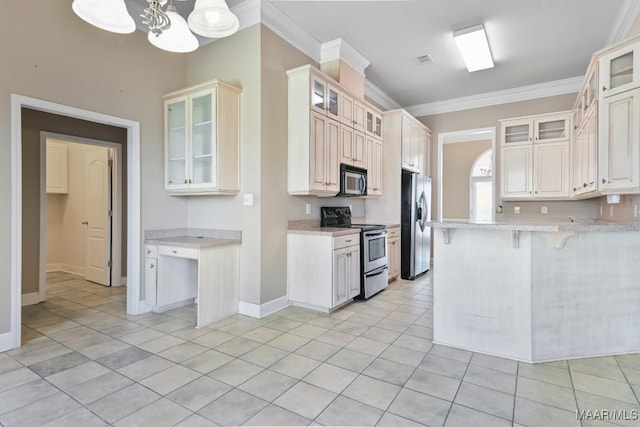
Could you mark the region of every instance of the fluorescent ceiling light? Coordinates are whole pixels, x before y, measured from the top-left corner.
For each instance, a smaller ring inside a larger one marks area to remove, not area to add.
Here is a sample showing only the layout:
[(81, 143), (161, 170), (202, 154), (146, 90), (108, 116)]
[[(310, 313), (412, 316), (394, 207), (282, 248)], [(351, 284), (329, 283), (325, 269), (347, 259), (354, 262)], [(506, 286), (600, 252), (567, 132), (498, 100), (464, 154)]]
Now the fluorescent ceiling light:
[(486, 34), (482, 24), (456, 31), (453, 36), (457, 46), (469, 72), (472, 72), (493, 67), (494, 65)]

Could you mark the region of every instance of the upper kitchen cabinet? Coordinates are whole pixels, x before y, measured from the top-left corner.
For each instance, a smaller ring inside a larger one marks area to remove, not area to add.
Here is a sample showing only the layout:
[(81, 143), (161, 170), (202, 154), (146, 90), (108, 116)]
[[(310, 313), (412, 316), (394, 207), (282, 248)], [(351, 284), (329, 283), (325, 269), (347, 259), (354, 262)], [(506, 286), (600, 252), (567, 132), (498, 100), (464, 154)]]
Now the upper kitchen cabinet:
[(167, 94), (164, 98), (165, 122), (165, 188), (171, 195), (217, 195), (234, 194), (239, 191), (239, 130), (241, 89), (229, 85), (221, 81), (215, 80)]
[(640, 88), (603, 98), (599, 110), (600, 115), (599, 126), (598, 163), (599, 190), (615, 192), (637, 192), (640, 188)]
[[(335, 196), (339, 191), (339, 172), (341, 163), (363, 168), (368, 170), (370, 183), (380, 182), (381, 168), (381, 146), (370, 142), (369, 137), (380, 141), (382, 136), (382, 113), (355, 96), (328, 76), (310, 65), (288, 70), (288, 193), (296, 195)], [(381, 183), (368, 188), (373, 195), (379, 195), (381, 191)], [(372, 164), (367, 164), (370, 157)]]
[(506, 199), (565, 199), (570, 197), (570, 160), (571, 112), (566, 112), (556, 113), (502, 120), (501, 125), (501, 198)]
[(382, 166), (383, 162), (382, 155), (382, 140), (368, 136), (366, 137), (367, 157), (368, 183), (367, 194), (369, 196), (382, 196)]
[(341, 119), (341, 92), (327, 80), (327, 79), (313, 73), (309, 75), (311, 81), (309, 86), (311, 98), (311, 108), (315, 111), (337, 120)]
[(602, 97), (607, 97), (615, 95), (640, 86), (640, 46), (637, 41), (630, 40), (600, 53), (599, 62), (601, 93)]
[(420, 122), (404, 110), (396, 110), (384, 113), (384, 124), (385, 134), (384, 143), (400, 146), (401, 162), (401, 168), (422, 174), (428, 171), (424, 168), (428, 162), (427, 155), (430, 144), (431, 131)]
[(68, 148), (67, 144), (46, 139), (46, 194), (68, 194)]

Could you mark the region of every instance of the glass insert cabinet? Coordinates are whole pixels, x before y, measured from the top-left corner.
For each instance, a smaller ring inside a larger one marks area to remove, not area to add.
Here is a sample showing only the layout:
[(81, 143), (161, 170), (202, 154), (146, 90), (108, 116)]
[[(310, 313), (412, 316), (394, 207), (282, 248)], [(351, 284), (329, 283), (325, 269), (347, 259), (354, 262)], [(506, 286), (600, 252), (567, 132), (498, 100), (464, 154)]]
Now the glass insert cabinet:
[(165, 95), (164, 107), (165, 113), (165, 188), (170, 194), (179, 195), (210, 194), (236, 194), (239, 190), (239, 106), (241, 90), (220, 81), (216, 80)]

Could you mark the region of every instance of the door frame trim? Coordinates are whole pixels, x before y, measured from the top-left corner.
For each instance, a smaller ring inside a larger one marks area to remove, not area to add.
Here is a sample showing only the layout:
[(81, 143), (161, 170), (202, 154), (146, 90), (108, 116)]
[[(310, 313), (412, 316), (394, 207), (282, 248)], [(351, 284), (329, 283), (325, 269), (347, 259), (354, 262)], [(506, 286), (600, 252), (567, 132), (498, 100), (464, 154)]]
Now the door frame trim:
[[(111, 199), (113, 214), (112, 218), (110, 252), (112, 263), (110, 275), (110, 282), (113, 287), (122, 286), (122, 266), (121, 257), (116, 256), (122, 244), (122, 214), (121, 210), (122, 202), (122, 144), (110, 141), (87, 138), (77, 136), (46, 131), (40, 131), (41, 172), (45, 170), (46, 160), (46, 139), (53, 139), (63, 142), (103, 148), (113, 153), (113, 175), (111, 179), (112, 192)], [(39, 287), (40, 301), (45, 301), (46, 277), (46, 243), (47, 231), (46, 227), (47, 217), (46, 202), (47, 198), (46, 187), (46, 175), (41, 173), (40, 186), (41, 205), (40, 212), (40, 281)]]
[(137, 314), (150, 310), (140, 299), (141, 254), (140, 183), (141, 179), (140, 154), (140, 123), (131, 120), (11, 93), (11, 100), (11, 266), (11, 331), (13, 349), (21, 346), (21, 312), (22, 222), (22, 126), (21, 108), (25, 107), (41, 111), (119, 127), (127, 129), (127, 198), (128, 202), (127, 217), (128, 224), (127, 247), (128, 282), (132, 285), (127, 287), (127, 314)]

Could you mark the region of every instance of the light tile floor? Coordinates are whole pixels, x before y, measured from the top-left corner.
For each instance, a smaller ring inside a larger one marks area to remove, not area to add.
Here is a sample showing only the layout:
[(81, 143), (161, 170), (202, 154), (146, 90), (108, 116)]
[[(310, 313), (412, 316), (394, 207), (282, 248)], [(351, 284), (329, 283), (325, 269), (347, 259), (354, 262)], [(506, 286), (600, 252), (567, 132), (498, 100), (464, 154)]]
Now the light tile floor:
[[(279, 425), (450, 426), (579, 426), (640, 425), (637, 415), (640, 410), (640, 354), (531, 365), (432, 344), (432, 290), (430, 274), (414, 282), (396, 281), (387, 290), (366, 302), (359, 301), (329, 315), (291, 307), (261, 320), (236, 315), (202, 329), (195, 329), (193, 305), (164, 313), (129, 316), (125, 313), (125, 288), (104, 288), (68, 274), (48, 274), (47, 302), (23, 308), (23, 347), (0, 354), (0, 425), (98, 426), (102, 425), (131, 426)], [(576, 410), (619, 411), (616, 418), (577, 421)]]

